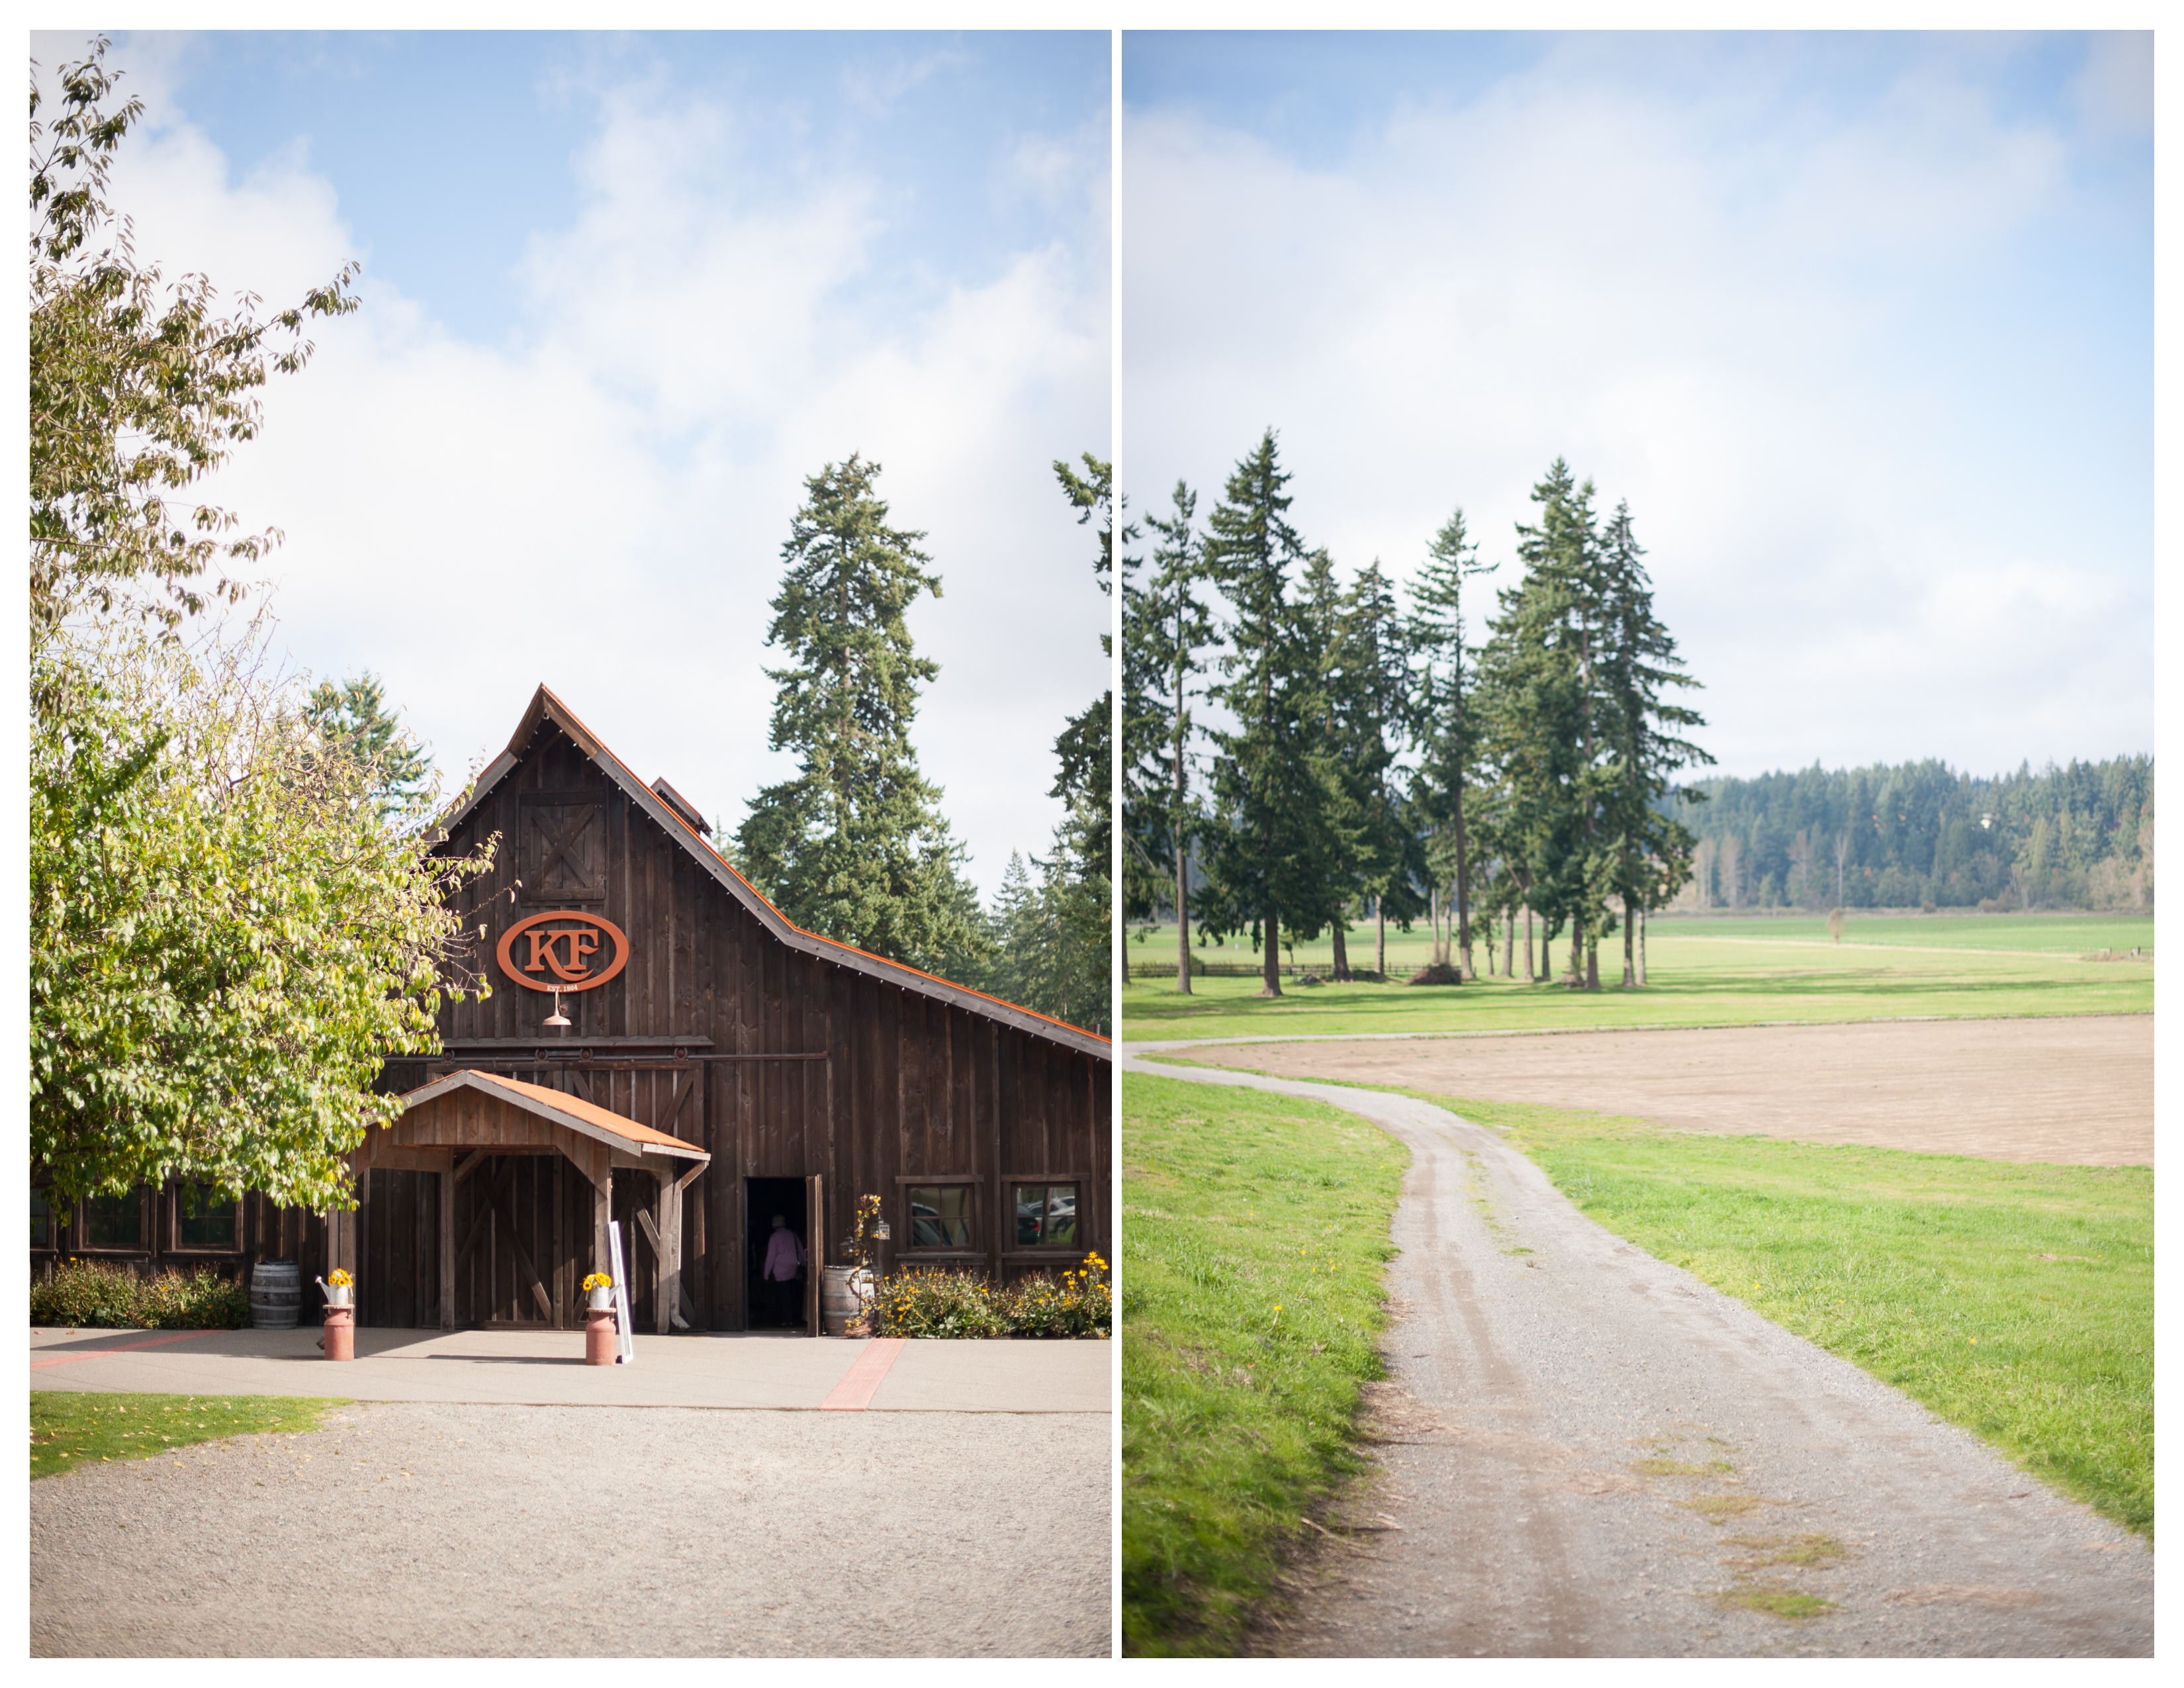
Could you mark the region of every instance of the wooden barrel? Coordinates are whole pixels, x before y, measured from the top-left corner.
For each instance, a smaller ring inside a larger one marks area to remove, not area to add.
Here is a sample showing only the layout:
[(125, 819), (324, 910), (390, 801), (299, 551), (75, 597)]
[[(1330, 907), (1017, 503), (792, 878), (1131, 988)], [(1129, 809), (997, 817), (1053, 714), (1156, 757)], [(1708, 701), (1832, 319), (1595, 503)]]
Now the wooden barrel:
[(264, 1261), (254, 1267), (249, 1296), (253, 1328), (261, 1329), (289, 1329), (298, 1326), (302, 1295), (300, 1268), (295, 1261)]
[(822, 1295), (822, 1328), (827, 1336), (839, 1337), (845, 1335), (849, 1322), (860, 1316), (863, 1304), (853, 1284), (857, 1268), (847, 1266), (829, 1266), (823, 1267)]

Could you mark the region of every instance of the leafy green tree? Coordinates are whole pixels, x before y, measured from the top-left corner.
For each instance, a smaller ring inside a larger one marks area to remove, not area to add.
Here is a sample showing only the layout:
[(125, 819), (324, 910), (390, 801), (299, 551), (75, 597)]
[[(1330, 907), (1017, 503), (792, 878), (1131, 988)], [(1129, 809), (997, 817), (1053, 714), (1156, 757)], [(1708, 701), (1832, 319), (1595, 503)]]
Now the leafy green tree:
[[(264, 638), (181, 639), (185, 619), (241, 591), (233, 580), (199, 584), (212, 564), (255, 561), (278, 535), (222, 540), (235, 518), (185, 494), (257, 428), (269, 337), (356, 307), (342, 291), (352, 271), (272, 319), (214, 318), (210, 284), (192, 277), (165, 294), (157, 267), (138, 265), (104, 198), (109, 165), (142, 104), (109, 109), (103, 38), (85, 62), (60, 67), (60, 113), (47, 131), (31, 100), (30, 748), (30, 1145), (33, 1178), (66, 1200), (175, 1178), (315, 1207), (354, 1206), (342, 1156), (399, 1106), (371, 1089), (388, 1055), (437, 1053), (436, 1013), (446, 994), (485, 990), (449, 895), (488, 865), (492, 845), (465, 860), (434, 856), (419, 834), (383, 826), (367, 764), (312, 729), (297, 690), (264, 683)], [(294, 338), (270, 368), (298, 370), (311, 349)]]
[(89, 627), (70, 624), (42, 643), (33, 672), (53, 706), (32, 716), (30, 820), (31, 1150), (34, 1178), (69, 1200), (181, 1178), (233, 1195), (248, 1189), (313, 1209), (353, 1205), (341, 1156), (401, 1107), (372, 1089), (389, 1055), (437, 1053), (436, 1012), (447, 994), (486, 993), (451, 894), (490, 864), (492, 844), (466, 859), (433, 855), (427, 838), (382, 826), (368, 766), (309, 732), (301, 695), (259, 685), (264, 638), (192, 648), (132, 616), (110, 616)]
[(1234, 717), (1234, 729), (1215, 733), (1210, 845), (1205, 858), (1208, 884), (1200, 900), (1201, 928), (1214, 937), (1248, 928), (1263, 948), (1262, 995), (1279, 996), (1279, 947), (1284, 923), (1295, 939), (1309, 939), (1340, 913), (1342, 877), (1350, 848), (1335, 825), (1344, 794), (1330, 760), (1318, 690), (1320, 666), (1303, 607), (1290, 593), (1290, 571), (1306, 560), (1301, 541), (1286, 520), (1288, 476), (1279, 466), (1274, 432), (1269, 427), (1253, 452), (1238, 464), (1212, 517), (1204, 553), (1207, 568), (1228, 601), (1235, 624), (1231, 647), (1220, 660), (1221, 681), (1210, 693)]
[(107, 41), (98, 37), (86, 59), (58, 67), (58, 114), (44, 125), (35, 81), (31, 92), (30, 262), (30, 621), (34, 649), (79, 608), (104, 613), (125, 602), (170, 630), (214, 599), (237, 600), (243, 588), (232, 577), (203, 582), (209, 567), (254, 565), (280, 539), (277, 529), (235, 538), (236, 515), (189, 497), (189, 489), (256, 432), (261, 419), (257, 392), (272, 372), (301, 370), (314, 348), (300, 337), (307, 317), (335, 317), (356, 309), (350, 265), (293, 308), (259, 319), (256, 298), (243, 295), (237, 315), (217, 316), (214, 288), (200, 276), (165, 288), (157, 265), (140, 265), (105, 198), (112, 157), (143, 110), (139, 100), (109, 105), (116, 78), (103, 64)]
[[(1177, 922), (1177, 991), (1190, 994), (1190, 851), (1199, 820), (1190, 783), (1190, 749), (1194, 733), (1190, 680), (1206, 668), (1200, 655), (1217, 638), (1210, 610), (1200, 595), (1206, 580), (1202, 540), (1194, 527), (1196, 493), (1178, 479), (1168, 516), (1147, 516), (1148, 524), (1161, 538), (1153, 552), (1151, 579), (1126, 589), (1124, 604), (1124, 822), (1123, 831), (1125, 918), (1149, 916), (1163, 889), (1171, 900)], [(1139, 566), (1126, 557), (1126, 570)]]
[(1410, 639), (1420, 659), (1417, 703), (1422, 757), (1418, 785), (1420, 808), (1440, 842), (1437, 881), (1453, 885), (1457, 955), (1462, 977), (1475, 978), (1471, 929), (1471, 840), (1467, 831), (1465, 801), (1479, 757), (1479, 737), (1468, 707), (1462, 589), (1466, 580), (1483, 571), (1460, 507), (1437, 533), (1411, 589)]
[(364, 766), (383, 817), (414, 816), (421, 813), (432, 771), (432, 757), (386, 706), (383, 682), (366, 671), (338, 685), (324, 681), (313, 689), (305, 707), (305, 717), (324, 741), (335, 745)]
[(872, 490), (881, 467), (855, 455), (807, 479), (805, 502), (793, 518), (767, 643), (788, 654), (790, 666), (766, 671), (777, 686), (769, 746), (799, 756), (799, 775), (754, 797), (736, 838), (738, 866), (787, 916), (805, 929), (928, 972), (964, 973), (990, 953), (975, 894), (960, 872), (965, 854), (937, 807), (941, 792), (921, 776), (910, 737), (919, 687), (937, 676), (938, 664), (917, 655), (904, 617), (912, 602), (942, 588), (919, 543), (924, 534), (888, 526), (888, 505)]

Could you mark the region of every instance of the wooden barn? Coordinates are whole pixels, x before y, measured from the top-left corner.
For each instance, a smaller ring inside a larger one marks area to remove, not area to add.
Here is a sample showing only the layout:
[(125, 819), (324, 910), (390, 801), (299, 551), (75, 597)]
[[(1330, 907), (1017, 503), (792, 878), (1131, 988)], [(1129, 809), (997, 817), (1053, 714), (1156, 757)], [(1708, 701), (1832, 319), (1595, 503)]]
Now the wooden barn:
[[(1091, 1250), (1112, 1259), (1111, 1045), (1097, 1035), (800, 929), (766, 901), (708, 842), (708, 824), (663, 778), (646, 785), (542, 686), (507, 745), (444, 825), (454, 852), (499, 834), (495, 867), (459, 893), (466, 920), (482, 928), (491, 997), (443, 1010), (443, 1056), (390, 1062), (382, 1083), (410, 1106), (355, 1152), (359, 1206), (336, 1216), (278, 1209), (263, 1198), (223, 1205), (174, 1188), (58, 1215), (33, 1211), (33, 1260), (53, 1251), (164, 1263), (298, 1258), (307, 1283), (338, 1263), (356, 1273), (361, 1325), (577, 1328), (582, 1276), (604, 1266), (607, 1224), (620, 1228), (638, 1330), (818, 1329), (818, 1264), (842, 1264), (860, 1197), (878, 1195), (891, 1234), (883, 1263), (962, 1266), (1005, 1279), (1076, 1267)], [(810, 1262), (795, 1286), (761, 1279), (768, 1250)]]

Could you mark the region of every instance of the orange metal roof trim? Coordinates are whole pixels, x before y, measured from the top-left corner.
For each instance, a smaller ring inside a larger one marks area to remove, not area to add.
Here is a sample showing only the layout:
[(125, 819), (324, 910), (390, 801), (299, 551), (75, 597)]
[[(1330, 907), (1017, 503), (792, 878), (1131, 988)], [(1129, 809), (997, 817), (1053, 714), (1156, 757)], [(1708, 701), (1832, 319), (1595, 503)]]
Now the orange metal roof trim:
[[(814, 941), (859, 955), (886, 966), (1043, 1021), (1071, 1032), (1112, 1045), (1112, 1039), (1034, 1010), (883, 956), (880, 956), (798, 926), (759, 891), (722, 853), (676, 815), (693, 844), (711, 855), (786, 926)], [(632, 783), (643, 788), (644, 783), (549, 688), (542, 682), (540, 690), (570, 725), (577, 728), (588, 742), (582, 746), (589, 755), (614, 762)]]
[(510, 1099), (516, 1103), (534, 1102), (578, 1117), (631, 1141), (659, 1145), (706, 1155), (702, 1147), (644, 1125), (570, 1094), (496, 1074), (464, 1067), (420, 1089), (445, 1084), (449, 1078), (465, 1078), (486, 1088), (515, 1093)]

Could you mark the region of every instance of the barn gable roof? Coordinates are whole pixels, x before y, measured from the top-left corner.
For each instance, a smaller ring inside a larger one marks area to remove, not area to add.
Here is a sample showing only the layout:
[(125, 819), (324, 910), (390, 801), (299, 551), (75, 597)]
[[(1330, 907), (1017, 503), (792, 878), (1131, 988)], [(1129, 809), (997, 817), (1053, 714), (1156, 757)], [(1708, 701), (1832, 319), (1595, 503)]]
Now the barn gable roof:
[(405, 1112), (458, 1089), (473, 1089), (562, 1127), (629, 1153), (709, 1161), (711, 1156), (703, 1149), (568, 1094), (497, 1074), (464, 1068), (403, 1095)]
[(805, 930), (790, 921), (749, 883), (671, 803), (643, 782), (589, 730), (549, 688), (541, 683), (504, 750), (481, 772), (471, 791), (438, 824), (449, 835), (521, 763), (541, 727), (550, 723), (567, 736), (644, 813), (682, 847), (693, 860), (769, 932), (789, 948), (1007, 1025), (1104, 1061), (1112, 1058), (1111, 1040), (1042, 1014)]

